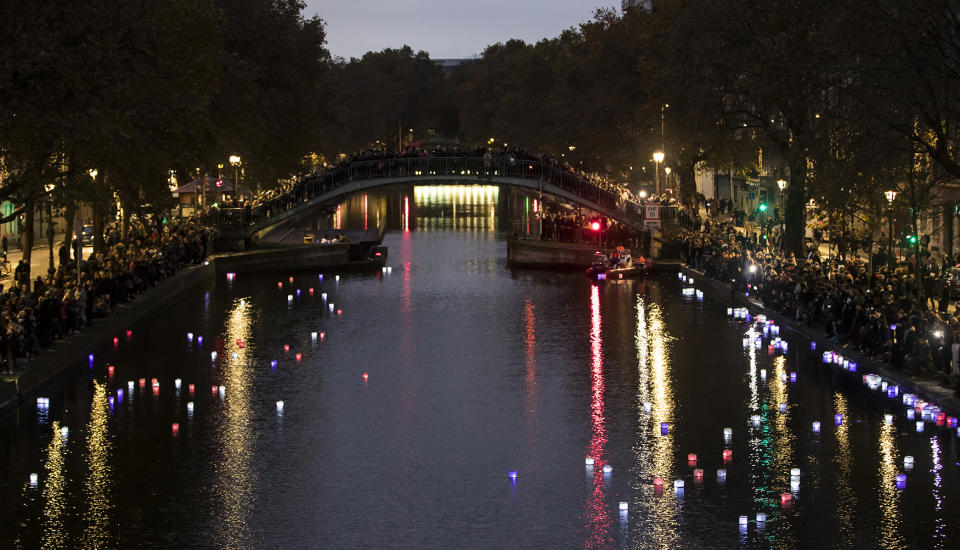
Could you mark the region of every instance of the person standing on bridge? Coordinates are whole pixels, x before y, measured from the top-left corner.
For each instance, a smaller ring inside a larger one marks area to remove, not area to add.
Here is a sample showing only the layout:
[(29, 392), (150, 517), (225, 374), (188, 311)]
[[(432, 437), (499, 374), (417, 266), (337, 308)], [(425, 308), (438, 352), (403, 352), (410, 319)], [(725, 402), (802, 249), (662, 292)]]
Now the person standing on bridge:
[(489, 148), (484, 152), (483, 159), (484, 175), (490, 176), (492, 172), (492, 154)]

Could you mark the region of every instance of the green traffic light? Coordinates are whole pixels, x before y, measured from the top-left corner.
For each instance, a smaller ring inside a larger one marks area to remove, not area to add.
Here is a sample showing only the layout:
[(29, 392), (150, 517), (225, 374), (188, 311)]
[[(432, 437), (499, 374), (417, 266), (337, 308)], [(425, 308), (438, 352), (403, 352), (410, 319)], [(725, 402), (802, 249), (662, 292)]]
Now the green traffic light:
[(767, 205), (763, 203), (762, 202), (759, 206), (759, 211), (761, 212), (765, 212), (767, 209)]
[(915, 243), (917, 242), (917, 238), (915, 236), (911, 235), (909, 238), (910, 243)]

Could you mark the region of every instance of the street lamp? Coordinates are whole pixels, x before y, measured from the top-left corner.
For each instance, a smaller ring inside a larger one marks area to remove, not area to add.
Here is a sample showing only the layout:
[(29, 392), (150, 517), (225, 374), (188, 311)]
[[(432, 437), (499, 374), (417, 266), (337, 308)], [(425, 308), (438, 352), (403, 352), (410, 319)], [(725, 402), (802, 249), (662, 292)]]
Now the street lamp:
[(897, 195), (897, 191), (893, 190), (887, 190), (884, 194), (888, 202), (888, 250), (890, 261), (888, 261), (892, 270), (893, 249), (892, 244), (892, 232), (893, 228), (892, 224), (893, 220), (892, 216), (893, 214), (892, 205)]
[(661, 193), (659, 182), (659, 166), (664, 160), (664, 153), (661, 151), (657, 151), (653, 153), (653, 159), (656, 164), (655, 169), (655, 188), (658, 195)]
[(241, 157), (238, 155), (231, 155), (229, 158), (229, 163), (235, 167), (235, 194), (239, 196), (239, 168), (241, 161)]

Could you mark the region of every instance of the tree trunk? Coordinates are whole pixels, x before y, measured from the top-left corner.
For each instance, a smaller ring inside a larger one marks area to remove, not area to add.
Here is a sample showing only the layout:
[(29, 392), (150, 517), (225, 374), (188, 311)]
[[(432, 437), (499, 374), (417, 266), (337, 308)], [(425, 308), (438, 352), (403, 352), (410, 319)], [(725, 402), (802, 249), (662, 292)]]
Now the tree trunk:
[(805, 159), (802, 158), (798, 161), (792, 162), (790, 168), (790, 183), (787, 189), (784, 208), (785, 230), (783, 238), (783, 247), (786, 253), (794, 252), (799, 259), (805, 256), (804, 249), (806, 203), (805, 188)]
[(32, 250), (34, 243), (34, 235), (35, 205), (33, 199), (28, 199), (26, 203), (27, 208), (24, 213), (24, 225), (22, 239), (22, 257), (26, 266), (27, 280), (30, 281), (30, 271), (32, 254)]
[(53, 228), (53, 211), (52, 204), (48, 200), (47, 205), (47, 214), (48, 228), (47, 232), (49, 249), (49, 267), (56, 268), (54, 250), (55, 245), (54, 240), (55, 231)]
[(680, 198), (683, 203), (689, 206), (693, 206), (696, 201), (696, 189), (695, 168), (694, 164), (682, 166), (679, 170), (680, 188)]
[(103, 235), (104, 231), (104, 225), (105, 215), (104, 208), (101, 201), (95, 201), (94, 206), (93, 231), (94, 235), (94, 252), (102, 255), (105, 251), (106, 245)]
[(65, 214), (64, 242), (68, 249), (71, 249), (73, 237), (74, 237), (74, 227), (77, 210), (77, 203), (71, 200), (66, 203)]

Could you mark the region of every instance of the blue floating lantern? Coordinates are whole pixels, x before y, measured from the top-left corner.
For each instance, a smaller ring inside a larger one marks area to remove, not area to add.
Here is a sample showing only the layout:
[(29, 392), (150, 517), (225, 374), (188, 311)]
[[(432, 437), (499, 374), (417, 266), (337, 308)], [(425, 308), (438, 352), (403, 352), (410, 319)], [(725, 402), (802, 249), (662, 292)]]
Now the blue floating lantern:
[(668, 435), (669, 431), (669, 424), (666, 422), (662, 422), (660, 425), (660, 429), (661, 435), (665, 436)]
[(835, 414), (834, 419), (835, 425), (840, 426), (843, 422), (843, 415), (839, 413)]

